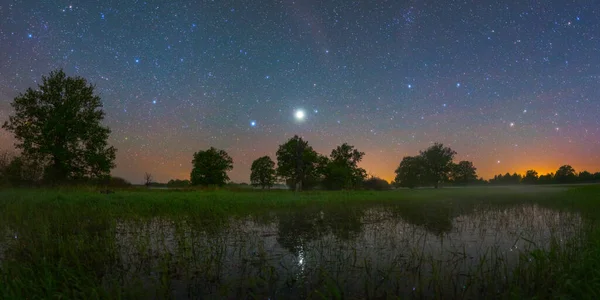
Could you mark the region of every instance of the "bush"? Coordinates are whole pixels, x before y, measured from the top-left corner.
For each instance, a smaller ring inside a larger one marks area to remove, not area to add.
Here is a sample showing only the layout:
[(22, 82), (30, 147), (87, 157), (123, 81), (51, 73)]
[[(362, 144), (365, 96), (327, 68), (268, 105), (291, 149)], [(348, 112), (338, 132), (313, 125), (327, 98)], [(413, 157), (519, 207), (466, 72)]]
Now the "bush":
[(364, 181), (363, 185), (365, 189), (370, 190), (387, 190), (391, 189), (391, 185), (385, 180), (377, 177), (372, 177)]
[(131, 183), (125, 179), (120, 177), (113, 177), (111, 176), (108, 182), (107, 186), (113, 188), (126, 188), (131, 186)]

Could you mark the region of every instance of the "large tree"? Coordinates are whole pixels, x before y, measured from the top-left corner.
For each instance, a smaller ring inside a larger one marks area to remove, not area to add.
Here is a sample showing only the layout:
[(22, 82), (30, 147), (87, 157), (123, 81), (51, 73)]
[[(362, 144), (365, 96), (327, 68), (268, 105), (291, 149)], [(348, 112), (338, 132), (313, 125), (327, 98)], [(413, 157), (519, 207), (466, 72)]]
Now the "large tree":
[(420, 155), (423, 160), (423, 165), (426, 175), (426, 177), (430, 184), (433, 184), (435, 188), (438, 188), (439, 183), (446, 181), (453, 166), (453, 159), (456, 152), (440, 143), (436, 143), (424, 151), (420, 151)]
[(107, 176), (114, 165), (116, 148), (108, 145), (107, 140), (111, 130), (101, 124), (105, 114), (102, 108), (102, 103), (100, 97), (94, 94), (94, 87), (81, 77), (68, 77), (61, 69), (50, 73), (48, 77), (42, 76), (42, 83), (37, 90), (30, 88), (24, 93), (18, 95), (11, 104), (15, 112), (2, 127), (13, 133), (17, 141), (15, 146), (21, 150), (21, 154), (25, 159), (38, 162), (45, 166), (44, 177), (51, 182), (60, 182), (72, 179), (97, 178)]
[(569, 165), (563, 165), (556, 171), (555, 176), (555, 180), (559, 183), (569, 183), (575, 181), (576, 177), (576, 173), (573, 167)]
[(454, 183), (464, 185), (475, 182), (477, 179), (476, 169), (471, 161), (461, 161), (457, 164), (453, 164), (451, 171), (451, 176)]
[(362, 184), (366, 177), (366, 172), (363, 168), (359, 168), (358, 164), (366, 153), (359, 151), (352, 146), (346, 143), (345, 143), (332, 150), (329, 161), (324, 171), (324, 176), (323, 183), (326, 188), (335, 190), (344, 189), (357, 188)]
[(307, 189), (317, 184), (320, 178), (322, 169), (326, 159), (321, 156), (299, 136), (296, 135), (280, 146), (276, 154), (277, 160), (277, 174), (286, 181), (287, 185), (298, 191), (303, 189)]
[(251, 174), (250, 176), (251, 184), (255, 186), (260, 186), (264, 189), (265, 188), (269, 188), (274, 185), (276, 181), (276, 177), (275, 164), (272, 159), (268, 156), (264, 156), (257, 159), (252, 163), (251, 168)]
[(207, 150), (195, 152), (192, 160), (193, 167), (190, 178), (192, 185), (214, 185), (223, 186), (229, 179), (227, 172), (233, 169), (233, 159), (223, 150), (216, 149), (212, 147)]
[(525, 175), (522, 179), (522, 183), (527, 184), (535, 184), (537, 183), (539, 178), (538, 173), (537, 171), (533, 170), (527, 170)]
[(396, 175), (395, 180), (395, 185), (402, 187), (414, 188), (424, 183), (425, 179), (425, 170), (424, 161), (421, 156), (405, 156), (402, 160), (399, 166), (395, 171)]

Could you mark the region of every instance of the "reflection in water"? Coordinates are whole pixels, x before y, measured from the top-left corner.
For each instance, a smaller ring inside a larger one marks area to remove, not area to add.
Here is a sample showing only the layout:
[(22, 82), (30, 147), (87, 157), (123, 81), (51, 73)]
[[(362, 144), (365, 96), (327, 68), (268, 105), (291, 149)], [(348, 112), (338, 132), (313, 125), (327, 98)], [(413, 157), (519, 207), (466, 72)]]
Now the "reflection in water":
[(256, 218), (232, 219), (216, 228), (195, 220), (154, 219), (150, 220), (121, 220), (117, 221), (115, 242), (118, 250), (120, 267), (114, 269), (114, 278), (146, 278), (145, 287), (149, 290), (162, 285), (174, 298), (242, 298), (249, 294), (278, 298), (307, 298), (316, 289), (325, 285), (344, 292), (344, 296), (361, 298), (390, 295), (410, 296), (457, 295), (457, 288), (474, 286), (478, 277), (490, 278), (499, 285), (469, 289), (472, 293), (501, 288), (512, 267), (519, 262), (520, 254), (554, 244), (559, 245), (576, 234), (583, 224), (582, 218), (576, 214), (553, 211), (533, 205), (523, 205), (506, 208), (482, 207), (460, 212), (437, 211), (435, 215), (425, 209), (420, 210), (378, 206), (367, 209), (355, 208), (285, 211), (276, 212), (270, 219), (257, 222)]

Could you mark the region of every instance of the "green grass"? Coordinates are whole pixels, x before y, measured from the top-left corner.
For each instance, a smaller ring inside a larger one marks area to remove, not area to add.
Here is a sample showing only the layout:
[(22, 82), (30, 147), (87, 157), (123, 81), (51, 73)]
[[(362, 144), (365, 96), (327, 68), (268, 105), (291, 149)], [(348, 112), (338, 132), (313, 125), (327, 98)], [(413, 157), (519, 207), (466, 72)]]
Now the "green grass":
[[(234, 191), (190, 191), (130, 189), (106, 195), (91, 189), (12, 189), (0, 191), (0, 299), (72, 298), (115, 299), (156, 298), (267, 298), (384, 298), (398, 295), (402, 298), (545, 298), (558, 296), (572, 299), (598, 298), (600, 289), (600, 233), (596, 225), (600, 215), (600, 186), (498, 187), (429, 189), (376, 192), (360, 191), (342, 192)], [(516, 235), (519, 254), (508, 253), (503, 242)], [(470, 239), (497, 240), (497, 244), (478, 244), (461, 239), (461, 233), (474, 235)]]

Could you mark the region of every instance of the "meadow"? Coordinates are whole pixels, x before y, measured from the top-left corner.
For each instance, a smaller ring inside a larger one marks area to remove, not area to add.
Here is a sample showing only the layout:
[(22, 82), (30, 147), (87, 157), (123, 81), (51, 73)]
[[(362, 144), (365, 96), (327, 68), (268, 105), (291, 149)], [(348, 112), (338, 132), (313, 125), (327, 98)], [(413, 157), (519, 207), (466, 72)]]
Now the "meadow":
[(287, 191), (168, 190), (126, 189), (103, 195), (93, 188), (37, 189), (0, 189), (0, 299), (77, 298), (102, 299), (224, 299), (360, 299), (409, 298), (465, 299), (486, 298), (600, 298), (600, 232), (597, 227), (600, 214), (600, 185), (581, 186), (528, 186), (332, 192), (317, 191), (296, 193)]

